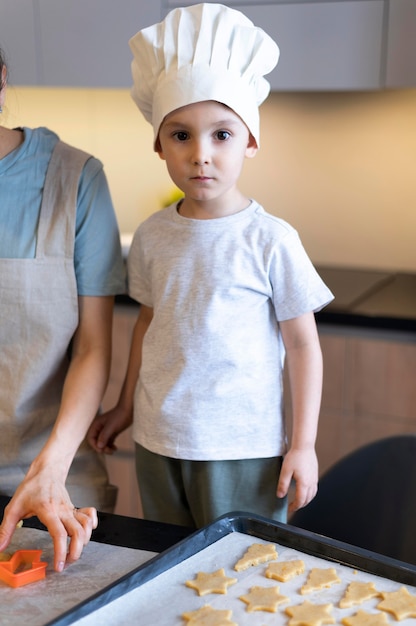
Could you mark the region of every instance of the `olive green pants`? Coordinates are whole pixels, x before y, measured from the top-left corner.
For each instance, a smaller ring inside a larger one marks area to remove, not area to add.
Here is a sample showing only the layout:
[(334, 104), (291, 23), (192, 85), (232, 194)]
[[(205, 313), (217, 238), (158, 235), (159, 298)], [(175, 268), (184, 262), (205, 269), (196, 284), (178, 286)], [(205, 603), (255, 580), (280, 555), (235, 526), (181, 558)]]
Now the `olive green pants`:
[(287, 498), (280, 499), (276, 497), (277, 484), (283, 457), (218, 461), (193, 461), (170, 458), (155, 454), (136, 444), (136, 470), (143, 510), (145, 519), (199, 528), (210, 523), (221, 515), (236, 511), (256, 514), (282, 522), (287, 522)]

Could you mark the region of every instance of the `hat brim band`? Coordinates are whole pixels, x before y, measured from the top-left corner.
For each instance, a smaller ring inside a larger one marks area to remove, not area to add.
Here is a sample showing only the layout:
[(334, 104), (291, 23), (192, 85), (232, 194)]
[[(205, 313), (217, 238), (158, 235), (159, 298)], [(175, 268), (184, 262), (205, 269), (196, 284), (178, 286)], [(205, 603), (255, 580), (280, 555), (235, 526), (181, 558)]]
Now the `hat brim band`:
[[(161, 124), (166, 116), (175, 110), (187, 105), (210, 100), (217, 101), (229, 107), (243, 120), (259, 146), (259, 113), (255, 90), (252, 85), (239, 75), (231, 71), (220, 73), (212, 70), (210, 66), (186, 66), (180, 69), (175, 73), (170, 72), (168, 76), (161, 74), (154, 94), (153, 105), (152, 123), (154, 130), (154, 141), (156, 142)], [(263, 100), (268, 96), (268, 83), (264, 80), (266, 91)]]

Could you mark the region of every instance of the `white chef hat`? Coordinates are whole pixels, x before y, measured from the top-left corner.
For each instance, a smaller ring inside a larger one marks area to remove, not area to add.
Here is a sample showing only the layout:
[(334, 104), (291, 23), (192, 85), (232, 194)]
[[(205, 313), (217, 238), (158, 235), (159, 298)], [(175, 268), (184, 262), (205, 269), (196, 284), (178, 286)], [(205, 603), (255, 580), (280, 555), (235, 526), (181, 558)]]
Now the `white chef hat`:
[(145, 117), (153, 126), (156, 142), (161, 123), (167, 114), (185, 105), (208, 100), (214, 100), (225, 104), (241, 117), (259, 146), (259, 106), (269, 94), (270, 85), (263, 75), (267, 74), (276, 66), (279, 56), (279, 47), (262, 29), (256, 27), (243, 13), (220, 4), (204, 3), (172, 10), (163, 21), (140, 31), (130, 39), (129, 44), (133, 54), (132, 69), (133, 84), (131, 94), (133, 99)]

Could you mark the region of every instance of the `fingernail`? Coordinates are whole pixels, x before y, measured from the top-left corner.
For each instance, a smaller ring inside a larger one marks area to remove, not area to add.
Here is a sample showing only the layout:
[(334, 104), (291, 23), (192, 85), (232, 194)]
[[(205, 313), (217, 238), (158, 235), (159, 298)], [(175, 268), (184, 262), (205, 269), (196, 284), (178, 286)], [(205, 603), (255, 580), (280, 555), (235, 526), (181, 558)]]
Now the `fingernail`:
[(58, 572), (62, 572), (64, 568), (65, 563), (63, 561), (59, 561), (61, 562), (58, 562), (57, 566), (57, 570)]

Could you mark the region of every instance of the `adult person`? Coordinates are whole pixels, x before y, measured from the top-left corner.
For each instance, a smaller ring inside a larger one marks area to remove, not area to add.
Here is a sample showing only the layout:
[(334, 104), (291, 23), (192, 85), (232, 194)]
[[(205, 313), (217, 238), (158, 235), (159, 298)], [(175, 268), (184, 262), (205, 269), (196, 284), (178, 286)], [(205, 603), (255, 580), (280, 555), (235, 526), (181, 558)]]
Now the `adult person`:
[[(134, 333), (126, 377), (116, 407), (93, 421), (88, 437), (96, 449), (111, 453), (118, 433), (133, 422), (137, 473), (144, 514), (150, 519), (199, 527), (228, 512), (241, 509), (286, 522), (288, 513), (308, 504), (317, 493), (318, 469), (315, 447), (322, 383), (322, 358), (314, 314), (334, 298), (315, 270), (294, 228), (271, 214), (240, 190), (239, 179), (244, 160), (255, 156), (259, 146), (259, 105), (268, 96), (269, 86), (263, 76), (272, 70), (278, 59), (278, 47), (269, 36), (239, 12), (219, 4), (206, 3), (172, 10), (163, 21), (139, 32), (130, 41), (133, 57), (133, 99), (154, 129), (154, 149), (166, 163), (171, 179), (184, 194), (184, 199), (149, 217), (136, 231), (128, 258), (129, 292), (141, 305)], [(283, 408), (282, 385), (284, 356), (288, 364), (293, 410), (292, 440), (287, 443)], [(296, 486), (288, 509), (288, 491), (292, 479)]]
[[(102, 164), (97, 159), (60, 141), (58, 136), (47, 128), (7, 128), (0, 124), (0, 484), (0, 494), (13, 497), (6, 508), (0, 531), (0, 551), (6, 549), (19, 519), (35, 515), (46, 525), (54, 541), (54, 568), (60, 572), (66, 564), (77, 560), (97, 523), (97, 509), (112, 510), (117, 490), (110, 484), (103, 460), (84, 440), (88, 427), (99, 409), (108, 378), (111, 355), (111, 332), (114, 295), (125, 290), (125, 279), (118, 228)], [(7, 68), (0, 49), (0, 112), (5, 108)]]

